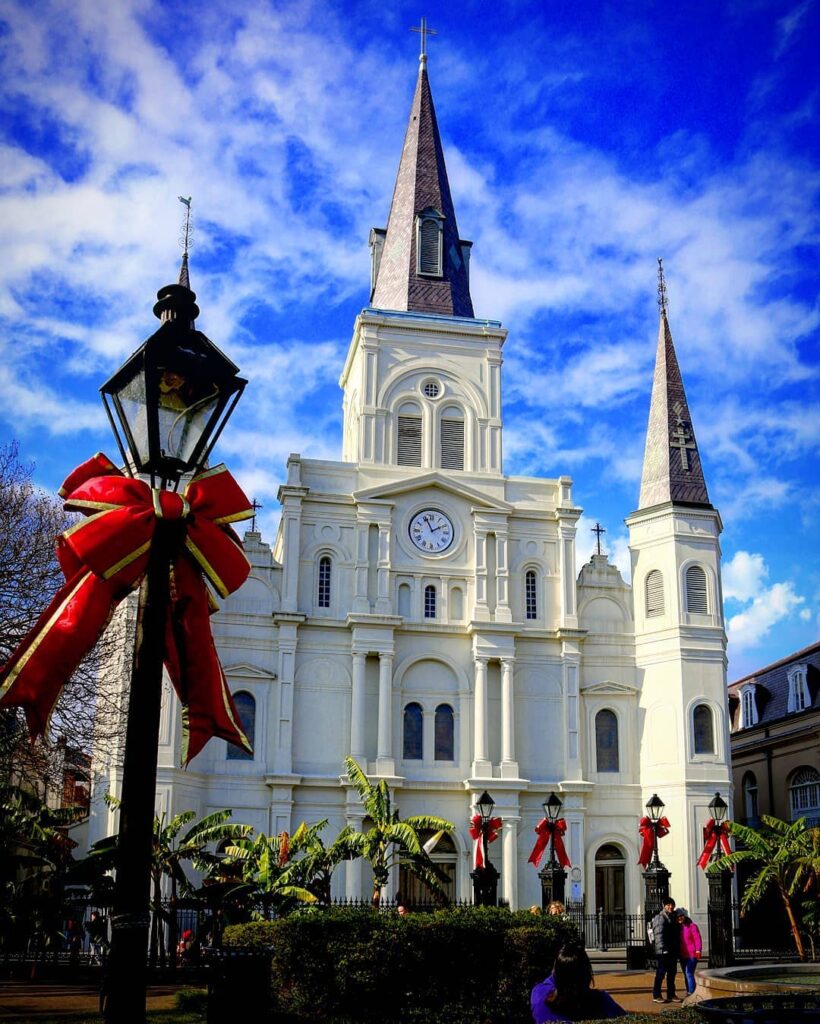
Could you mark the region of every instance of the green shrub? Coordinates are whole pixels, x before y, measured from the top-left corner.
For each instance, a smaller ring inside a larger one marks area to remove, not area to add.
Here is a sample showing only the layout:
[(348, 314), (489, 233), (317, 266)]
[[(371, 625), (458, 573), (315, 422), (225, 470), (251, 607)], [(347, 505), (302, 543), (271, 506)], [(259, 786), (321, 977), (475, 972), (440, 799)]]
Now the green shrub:
[(176, 1009), (186, 1011), (205, 1014), (207, 1007), (207, 990), (200, 988), (183, 988), (178, 990), (175, 994), (174, 1004)]
[(461, 908), (400, 916), (369, 910), (319, 910), (310, 908), (277, 921), (227, 927), (224, 943), (238, 949), (273, 945), (273, 993), (277, 1012), (303, 1019), (349, 1019), (361, 1022), (390, 1020), (402, 1024), (419, 1024), (433, 1020), (440, 1024), (502, 1024), (531, 1021), (528, 1002), (531, 986), (548, 974), (558, 948), (576, 934), (573, 925), (558, 918), (492, 908)]

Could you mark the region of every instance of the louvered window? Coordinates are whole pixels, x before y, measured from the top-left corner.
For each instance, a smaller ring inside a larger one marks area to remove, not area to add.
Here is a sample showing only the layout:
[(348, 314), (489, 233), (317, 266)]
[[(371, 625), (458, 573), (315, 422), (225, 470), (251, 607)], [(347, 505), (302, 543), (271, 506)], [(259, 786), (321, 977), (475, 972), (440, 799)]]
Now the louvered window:
[(653, 570), (647, 575), (645, 583), (646, 613), (647, 617), (659, 616), (664, 614), (664, 602), (663, 579), (662, 573), (658, 570)]
[(324, 556), (319, 560), (317, 605), (321, 608), (329, 608), (331, 603), (331, 581), (332, 565), (330, 557)]
[(525, 591), (526, 619), (533, 620), (537, 618), (537, 585), (536, 572), (533, 570), (527, 570), (525, 577)]
[(397, 461), (398, 465), (415, 466), (421, 466), (422, 456), (422, 422), (421, 417), (416, 416), (398, 415), (398, 434)]
[(427, 585), (424, 591), (424, 617), (427, 619), (435, 619), (437, 611), (436, 607), (437, 603), (436, 587), (432, 585)]
[(464, 420), (448, 419), (441, 419), (441, 468), (464, 470)]
[(426, 218), (420, 221), (418, 236), (418, 255), (417, 266), (419, 274), (440, 276), (442, 272), (442, 236), (441, 225), (436, 219)]
[(692, 613), (707, 614), (708, 610), (706, 573), (701, 566), (692, 565), (686, 571), (687, 610)]

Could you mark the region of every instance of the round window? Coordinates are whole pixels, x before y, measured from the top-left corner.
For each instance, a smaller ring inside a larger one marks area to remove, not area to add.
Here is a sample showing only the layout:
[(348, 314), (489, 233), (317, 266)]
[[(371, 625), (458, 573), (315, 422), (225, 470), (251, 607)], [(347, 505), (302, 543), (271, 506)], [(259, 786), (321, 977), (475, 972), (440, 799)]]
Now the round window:
[(425, 396), (429, 398), (437, 398), (440, 393), (440, 386), (438, 382), (431, 380), (426, 382), (425, 382), (422, 389)]

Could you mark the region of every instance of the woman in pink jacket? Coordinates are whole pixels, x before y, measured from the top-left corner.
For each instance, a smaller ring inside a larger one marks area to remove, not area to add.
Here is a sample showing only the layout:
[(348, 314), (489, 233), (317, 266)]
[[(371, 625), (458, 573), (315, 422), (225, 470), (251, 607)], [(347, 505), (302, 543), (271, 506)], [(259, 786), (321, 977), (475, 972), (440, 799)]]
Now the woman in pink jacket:
[(677, 907), (676, 914), (680, 928), (680, 958), (688, 996), (692, 995), (696, 989), (695, 969), (702, 952), (702, 938), (698, 927), (688, 915), (688, 911), (683, 907)]

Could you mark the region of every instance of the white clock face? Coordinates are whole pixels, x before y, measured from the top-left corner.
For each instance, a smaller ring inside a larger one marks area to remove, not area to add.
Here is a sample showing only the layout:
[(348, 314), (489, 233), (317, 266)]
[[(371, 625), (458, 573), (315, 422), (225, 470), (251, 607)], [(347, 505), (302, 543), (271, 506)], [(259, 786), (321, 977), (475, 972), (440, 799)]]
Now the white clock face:
[(436, 510), (423, 510), (413, 517), (409, 525), (409, 535), (414, 545), (421, 551), (425, 553), (439, 553), (448, 549), (452, 544), (454, 537), (454, 531), (452, 523), (446, 515)]

